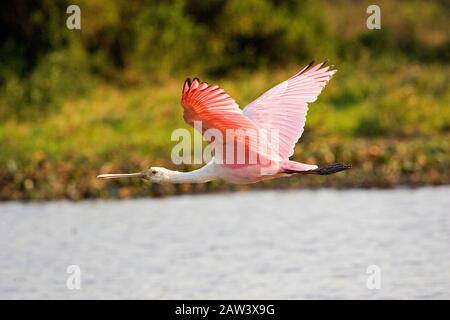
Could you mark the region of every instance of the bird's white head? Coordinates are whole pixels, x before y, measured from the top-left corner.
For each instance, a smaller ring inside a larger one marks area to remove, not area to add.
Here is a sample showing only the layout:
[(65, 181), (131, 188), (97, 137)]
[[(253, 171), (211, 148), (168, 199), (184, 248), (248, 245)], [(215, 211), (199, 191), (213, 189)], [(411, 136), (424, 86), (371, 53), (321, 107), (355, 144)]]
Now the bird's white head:
[(151, 168), (145, 171), (143, 171), (147, 173), (145, 179), (155, 183), (162, 183), (167, 182), (170, 180), (174, 173), (174, 171), (161, 167), (151, 167)]

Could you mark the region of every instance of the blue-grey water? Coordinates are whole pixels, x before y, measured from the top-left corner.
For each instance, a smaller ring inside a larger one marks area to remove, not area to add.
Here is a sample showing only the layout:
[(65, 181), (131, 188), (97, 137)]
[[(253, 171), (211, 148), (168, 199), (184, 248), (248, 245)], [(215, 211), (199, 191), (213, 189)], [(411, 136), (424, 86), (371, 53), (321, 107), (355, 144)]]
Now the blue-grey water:
[[(160, 199), (107, 201), (28, 203), (0, 203), (0, 299), (63, 299), (89, 299), (118, 298), (133, 299), (283, 299), (346, 298), (373, 299), (388, 298), (411, 299), (450, 298), (450, 187), (380, 190), (328, 190), (268, 191), (206, 195), (193, 195)], [(77, 265), (80, 271), (80, 289), (67, 289), (68, 265)], [(380, 272), (368, 275), (367, 268), (372, 265)], [(370, 283), (380, 283), (379, 289), (373, 288)]]

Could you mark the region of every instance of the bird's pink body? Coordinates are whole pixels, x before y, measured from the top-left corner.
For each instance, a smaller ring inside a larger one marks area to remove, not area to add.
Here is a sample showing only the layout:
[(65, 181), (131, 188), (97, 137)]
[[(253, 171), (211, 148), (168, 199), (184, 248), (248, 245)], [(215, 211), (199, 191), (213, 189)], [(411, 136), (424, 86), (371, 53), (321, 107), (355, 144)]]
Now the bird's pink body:
[[(217, 169), (219, 178), (220, 178), (230, 183), (237, 184), (246, 184), (258, 182), (264, 180), (271, 179), (285, 174), (279, 172), (281, 171), (278, 162), (273, 162), (270, 168), (264, 167), (258, 164), (252, 165), (236, 165), (232, 166), (216, 165), (221, 167)], [(277, 173), (271, 174), (261, 174), (263, 169), (269, 170)]]

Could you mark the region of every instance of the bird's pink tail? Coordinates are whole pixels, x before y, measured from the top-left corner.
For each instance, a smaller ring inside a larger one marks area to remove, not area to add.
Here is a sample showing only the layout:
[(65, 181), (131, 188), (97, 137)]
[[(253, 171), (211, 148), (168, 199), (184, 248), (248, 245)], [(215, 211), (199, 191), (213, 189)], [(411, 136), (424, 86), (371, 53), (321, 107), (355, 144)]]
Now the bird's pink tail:
[(319, 168), (318, 167), (317, 165), (312, 165), (301, 163), (294, 161), (286, 160), (288, 161), (283, 161), (280, 166), (283, 173), (298, 173), (302, 172), (309, 171)]

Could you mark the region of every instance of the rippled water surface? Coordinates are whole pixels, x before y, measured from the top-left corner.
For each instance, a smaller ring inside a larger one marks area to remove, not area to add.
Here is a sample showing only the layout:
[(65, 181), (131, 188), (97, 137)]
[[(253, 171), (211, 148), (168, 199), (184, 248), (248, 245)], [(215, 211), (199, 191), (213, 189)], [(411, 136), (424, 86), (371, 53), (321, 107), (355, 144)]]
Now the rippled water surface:
[[(247, 298), (270, 299), (351, 298), (450, 298), (450, 187), (385, 190), (358, 190), (340, 191), (330, 190), (272, 191), (191, 196), (144, 200), (30, 203), (0, 203), (0, 299), (27, 298), (89, 298), (137, 298), (236, 299)], [(81, 290), (69, 290), (66, 285), (68, 265), (78, 265), (81, 270)], [(369, 290), (366, 285), (369, 265), (377, 265), (381, 271), (381, 289)]]

